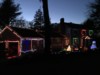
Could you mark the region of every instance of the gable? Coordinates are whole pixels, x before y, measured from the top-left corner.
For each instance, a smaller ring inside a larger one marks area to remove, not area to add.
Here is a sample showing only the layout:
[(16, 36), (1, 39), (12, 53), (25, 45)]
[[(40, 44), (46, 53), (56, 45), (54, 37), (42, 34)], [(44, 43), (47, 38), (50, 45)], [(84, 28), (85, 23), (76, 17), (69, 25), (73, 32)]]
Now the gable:
[(6, 28), (3, 30), (2, 31), (0, 35), (0, 41), (8, 40), (12, 41), (13, 40), (20, 40), (20, 37), (18, 36), (17, 35), (14, 31), (8, 28)]

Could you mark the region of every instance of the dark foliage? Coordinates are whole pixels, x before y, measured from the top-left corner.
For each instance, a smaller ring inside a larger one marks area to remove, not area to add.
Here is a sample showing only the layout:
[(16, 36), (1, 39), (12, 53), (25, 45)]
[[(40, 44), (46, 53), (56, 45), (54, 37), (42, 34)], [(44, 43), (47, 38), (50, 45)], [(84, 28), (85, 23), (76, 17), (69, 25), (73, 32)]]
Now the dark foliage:
[(99, 71), (99, 65), (100, 61), (99, 56), (100, 58), (100, 52), (87, 52), (85, 53), (73, 53), (58, 55), (52, 55), (48, 56), (40, 55), (36, 55), (33, 53), (29, 53), (15, 59), (7, 60), (8, 61), (3, 61), (1, 62), (0, 60), (0, 75), (10, 74), (11, 75), (17, 74), (17, 75), (21, 74), (22, 75), (27, 75), (42, 74), (49, 74), (53, 75), (51, 74), (57, 75), (55, 74), (62, 75), (79, 75), (84, 74), (84, 75), (88, 74), (89, 75), (91, 74), (98, 75)]
[[(98, 47), (100, 47), (100, 40), (99, 42), (100, 34), (100, 0), (95, 0), (94, 2), (90, 3), (89, 8), (89, 17), (87, 21), (86, 20), (85, 24), (88, 29), (88, 26), (90, 29), (90, 27), (94, 29), (95, 34), (94, 35), (95, 40), (96, 39)], [(87, 24), (88, 25), (86, 25), (86, 24)]]
[(94, 3), (90, 3), (90, 8), (89, 6), (90, 10), (90, 11), (89, 15), (90, 13), (89, 17), (90, 15), (89, 19), (90, 19), (94, 22), (95, 28), (98, 28), (96, 29), (100, 28), (100, 0), (95, 0), (95, 2)]
[(87, 19), (84, 23), (85, 28), (92, 29), (94, 28), (94, 24), (92, 20), (91, 19)]
[(9, 25), (10, 22), (14, 20), (17, 16), (21, 14), (20, 10), (19, 12), (20, 8), (19, 6), (21, 5), (18, 4), (16, 5), (13, 0), (3, 0), (0, 5), (1, 5), (0, 8), (0, 25), (3, 25), (0, 27), (6, 27), (4, 26)]
[(34, 28), (37, 29), (41, 29), (44, 24), (44, 20), (42, 11), (40, 10), (42, 9), (38, 9), (38, 11), (36, 11), (36, 13), (34, 17)]

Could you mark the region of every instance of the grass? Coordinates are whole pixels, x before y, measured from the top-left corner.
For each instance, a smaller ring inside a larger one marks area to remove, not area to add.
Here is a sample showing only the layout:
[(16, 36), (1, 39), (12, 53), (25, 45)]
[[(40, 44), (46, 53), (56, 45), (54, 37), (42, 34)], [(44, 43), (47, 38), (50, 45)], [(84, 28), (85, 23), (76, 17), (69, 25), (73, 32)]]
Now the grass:
[(81, 53), (83, 52), (79, 53), (80, 52), (75, 53), (63, 54), (58, 55), (60, 54), (56, 55), (45, 55), (41, 54), (39, 55), (32, 53), (28, 53), (20, 57), (13, 59), (8, 60), (1, 63), (0, 64), (0, 69), (2, 70), (0, 70), (2, 74), (0, 74), (1, 75), (3, 75), (7, 73), (11, 75), (11, 74), (13, 75), (17, 74), (18, 75), (20, 74), (25, 75), (42, 74), (62, 74), (71, 75), (75, 74), (73, 75), (78, 74), (76, 75), (80, 74), (79, 75), (83, 74), (85, 75), (89, 74), (93, 73), (91, 74), (95, 73), (95, 74), (96, 75), (96, 73), (98, 73), (99, 71), (98, 70), (100, 61), (99, 63), (100, 58), (99, 60), (100, 53), (99, 51), (95, 51), (93, 52), (89, 52)]

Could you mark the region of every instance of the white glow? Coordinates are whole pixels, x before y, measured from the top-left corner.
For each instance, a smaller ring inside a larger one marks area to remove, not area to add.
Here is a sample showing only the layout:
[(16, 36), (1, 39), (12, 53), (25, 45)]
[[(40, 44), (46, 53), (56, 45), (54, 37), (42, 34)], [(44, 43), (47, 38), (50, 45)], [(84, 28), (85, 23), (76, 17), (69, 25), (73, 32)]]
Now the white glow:
[(16, 32), (12, 32), (18, 37), (21, 38)]
[(86, 36), (85, 39), (92, 39), (88, 36)]
[(8, 26), (7, 25), (0, 33), (0, 34), (4, 32), (6, 28), (7, 30)]
[(72, 51), (70, 44), (67, 48), (64, 48), (64, 51)]
[(20, 42), (18, 41), (11, 41), (7, 40), (4, 42), (12, 42), (10, 43), (14, 42), (12, 43), (16, 42)]
[(23, 40), (44, 40), (44, 38), (31, 38), (26, 37), (26, 38), (21, 39)]
[(96, 43), (96, 41), (92, 41), (92, 45), (91, 45), (90, 49), (93, 50), (97, 48)]
[(67, 49), (67, 51), (71, 51), (71, 46), (69, 45)]

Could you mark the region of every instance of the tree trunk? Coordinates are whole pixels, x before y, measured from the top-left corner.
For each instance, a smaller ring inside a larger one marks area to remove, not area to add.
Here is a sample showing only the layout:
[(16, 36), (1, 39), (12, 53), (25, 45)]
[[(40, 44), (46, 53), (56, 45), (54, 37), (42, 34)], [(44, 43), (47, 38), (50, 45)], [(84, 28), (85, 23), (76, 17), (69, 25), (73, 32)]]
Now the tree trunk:
[(51, 33), (50, 35), (51, 31), (50, 22), (49, 17), (48, 4), (48, 0), (42, 0), (43, 4), (43, 9), (44, 15), (45, 27), (45, 52), (46, 54), (50, 53), (50, 46), (51, 42), (50, 37)]

